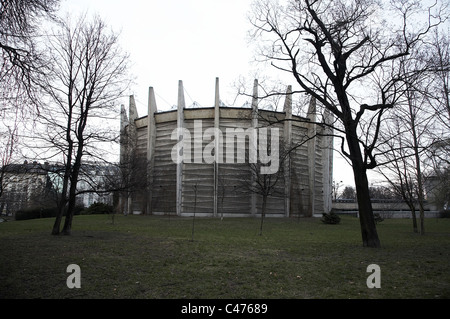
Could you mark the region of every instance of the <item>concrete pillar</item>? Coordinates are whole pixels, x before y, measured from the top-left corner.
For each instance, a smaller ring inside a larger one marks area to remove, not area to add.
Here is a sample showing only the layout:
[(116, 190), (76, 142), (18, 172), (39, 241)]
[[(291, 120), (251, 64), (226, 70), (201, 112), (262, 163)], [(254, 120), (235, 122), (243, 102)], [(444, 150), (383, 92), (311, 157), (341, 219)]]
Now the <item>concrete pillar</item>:
[(126, 114), (125, 107), (124, 105), (121, 105), (120, 124), (120, 162), (121, 164), (125, 164), (126, 160), (127, 144), (128, 142), (126, 129), (129, 123), (128, 122), (128, 118)]
[(219, 156), (222, 156), (222, 152), (219, 150), (221, 146), (218, 132), (220, 127), (220, 107), (219, 84), (219, 78), (216, 78), (215, 85), (215, 93), (214, 114), (214, 118), (215, 138), (214, 142), (215, 148), (214, 174), (214, 188), (213, 192), (214, 200), (213, 215), (216, 217), (218, 214), (218, 205), (219, 169), (219, 164), (220, 160)]
[(310, 194), (309, 198), (308, 213), (309, 216), (314, 216), (315, 210), (315, 198), (316, 194), (315, 187), (315, 180), (316, 176), (315, 172), (316, 154), (316, 124), (314, 124), (316, 121), (316, 101), (314, 97), (311, 97), (310, 104), (308, 110), (308, 117), (312, 123), (308, 123), (308, 143), (307, 141), (308, 149), (308, 157), (309, 185)]
[[(322, 159), (323, 163), (323, 189), (324, 213), (330, 213), (332, 206), (332, 192), (333, 170), (333, 130), (331, 126), (324, 126), (324, 133), (322, 149), (323, 151)], [(331, 112), (325, 107), (324, 114), (324, 122), (331, 125), (333, 121), (333, 116)]]
[(157, 108), (154, 90), (153, 87), (149, 87), (148, 108), (148, 122), (147, 127), (148, 131), (147, 140), (147, 179), (148, 185), (147, 208), (147, 213), (152, 215), (152, 188), (153, 182), (154, 162), (154, 158), (156, 138), (156, 132), (155, 113), (157, 112)]
[[(258, 81), (256, 78), (254, 81), (252, 100), (252, 126), (255, 130), (255, 133), (258, 126)], [(254, 192), (252, 192), (251, 197), (251, 213), (252, 215), (256, 215), (257, 211), (257, 194)], [(252, 184), (256, 183), (256, 178), (257, 178), (255, 170), (253, 170), (252, 173)], [(257, 139), (251, 139), (256, 142), (256, 144), (254, 145), (249, 145), (249, 147), (257, 148), (257, 143)]]
[[(138, 118), (138, 114), (134, 97), (133, 95), (130, 95), (129, 100), (129, 112), (128, 121), (129, 119), (128, 128), (127, 159), (128, 169), (131, 173), (131, 165), (130, 161), (132, 157), (135, 153), (137, 138), (137, 134), (135, 120)], [(133, 214), (133, 203), (132, 194), (128, 194), (127, 198), (127, 214)]]
[[(120, 165), (121, 169), (125, 169), (125, 164), (126, 166), (128, 155), (127, 157), (128, 139), (127, 134), (128, 118), (126, 114), (125, 107), (124, 105), (121, 105), (120, 128)], [(120, 213), (127, 214), (128, 202), (127, 197), (122, 192), (119, 197), (119, 205), (118, 210)]]
[(129, 118), (130, 124), (134, 124), (134, 120), (135, 120), (139, 117), (138, 114), (134, 97), (133, 95), (130, 95), (129, 106)]
[[(176, 212), (179, 217), (182, 213), (182, 203), (183, 197), (182, 199), (183, 167), (183, 161), (177, 161), (176, 178)], [(184, 129), (184, 113), (185, 103), (183, 83), (180, 79), (178, 86), (178, 92), (177, 115), (177, 129)], [(177, 151), (178, 156), (180, 156), (180, 148)], [(179, 147), (182, 147), (180, 143), (178, 143)]]
[(291, 182), (290, 159), (290, 153), (292, 141), (292, 87), (289, 85), (287, 89), (284, 107), (285, 116), (284, 127), (284, 143), (283, 152), (279, 155), (283, 156), (284, 174), (284, 187), (285, 209), (285, 217), (289, 217), (290, 211)]

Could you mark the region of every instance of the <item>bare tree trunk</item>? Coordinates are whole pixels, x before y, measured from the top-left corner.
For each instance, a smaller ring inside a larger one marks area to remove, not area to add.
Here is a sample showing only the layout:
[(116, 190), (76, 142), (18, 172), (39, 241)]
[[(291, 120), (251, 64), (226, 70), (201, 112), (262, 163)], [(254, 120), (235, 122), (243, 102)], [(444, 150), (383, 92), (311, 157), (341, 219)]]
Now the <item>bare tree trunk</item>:
[[(58, 202), (58, 209), (56, 218), (53, 227), (51, 235), (59, 235), (60, 233), (60, 227), (62, 219), (64, 214), (64, 210), (67, 203), (67, 196), (66, 196), (68, 188), (69, 183), (71, 166), (70, 166), (69, 162), (65, 165), (65, 170), (63, 178), (63, 186), (59, 201)], [(72, 161), (71, 160), (71, 152), (70, 150), (68, 160)]]
[[(76, 204), (76, 192), (78, 180), (82, 162), (82, 158), (84, 154), (84, 140), (81, 138), (78, 142), (77, 152), (76, 154), (75, 163), (74, 163), (70, 180), (70, 186), (67, 212), (64, 226), (62, 232), (65, 235), (70, 235), (75, 206)], [(80, 123), (82, 123), (78, 128), (78, 136), (83, 136), (83, 132), (88, 119), (88, 112), (89, 108), (87, 106), (86, 109), (82, 114)]]
[(261, 236), (262, 235), (263, 225), (264, 219), (266, 214), (267, 200), (267, 195), (263, 195), (262, 209), (261, 216), (260, 231), (259, 235)]
[(424, 195), (422, 174), (420, 154), (419, 153), (419, 141), (416, 129), (416, 120), (417, 112), (414, 107), (413, 103), (413, 98), (408, 90), (407, 94), (411, 125), (411, 131), (413, 136), (415, 164), (417, 179), (418, 192), (417, 196), (419, 205), (420, 229), (420, 234), (424, 235), (425, 231), (424, 226)]
[(414, 233), (418, 233), (417, 220), (416, 215), (416, 211), (414, 205), (409, 205), (411, 211), (413, 222), (413, 229)]
[(420, 234), (423, 235), (425, 234), (424, 221), (424, 196), (423, 185), (421, 167), (420, 160), (418, 154), (418, 152), (416, 152), (416, 168), (417, 172), (418, 192), (419, 214), (420, 222)]
[(194, 236), (195, 218), (196, 213), (197, 197), (197, 184), (195, 184), (194, 187), (194, 210), (192, 222), (192, 228), (191, 241), (194, 241)]
[(51, 235), (59, 235), (60, 231), (60, 226), (62, 218), (61, 209), (58, 209), (58, 211), (52, 230)]
[(350, 156), (352, 161), (352, 165), (354, 176), (356, 191), (358, 205), (362, 239), (364, 247), (371, 247), (378, 248), (381, 246), (379, 238), (377, 233), (369, 191), (369, 185), (367, 175), (367, 170), (364, 165), (361, 155), (361, 151), (355, 128), (349, 126), (348, 131), (351, 134), (347, 134), (347, 141), (350, 152)]
[(66, 235), (70, 235), (71, 233), (71, 229), (74, 212), (74, 210), (76, 202), (76, 184), (78, 177), (78, 173), (76, 173), (76, 178), (72, 179), (69, 194), (68, 204), (66, 216), (64, 225), (62, 230), (62, 234)]
[(369, 193), (367, 174), (366, 170), (355, 165), (353, 165), (353, 170), (354, 174), (358, 205), (362, 239), (364, 247), (372, 247), (377, 248), (381, 246), (377, 232), (373, 212), (373, 210)]

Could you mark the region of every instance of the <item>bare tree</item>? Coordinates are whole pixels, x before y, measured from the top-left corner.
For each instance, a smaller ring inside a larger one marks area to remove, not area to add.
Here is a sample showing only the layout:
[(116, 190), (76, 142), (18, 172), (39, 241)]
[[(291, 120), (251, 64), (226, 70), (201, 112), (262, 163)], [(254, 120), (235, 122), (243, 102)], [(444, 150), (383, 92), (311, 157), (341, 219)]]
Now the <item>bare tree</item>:
[(402, 127), (405, 123), (397, 123), (401, 126), (393, 126), (397, 131), (397, 136), (391, 131), (393, 138), (385, 144), (385, 148), (388, 148), (385, 155), (389, 163), (383, 166), (379, 171), (386, 179), (390, 183), (394, 190), (403, 200), (408, 206), (411, 212), (414, 232), (418, 232), (417, 219), (416, 214), (418, 201), (417, 200), (419, 192), (415, 191), (417, 190), (417, 166), (413, 164), (416, 157), (410, 154), (413, 149), (406, 146), (405, 136)]
[(28, 108), (37, 98), (33, 84), (37, 82), (42, 74), (39, 66), (44, 63), (36, 44), (36, 37), (39, 26), (46, 18), (53, 18), (53, 14), (57, 8), (59, 0), (32, 0), (28, 1), (14, 0), (0, 0), (0, 146), (1, 169), (0, 174), (0, 197), (5, 187), (4, 178), (5, 171), (9, 165), (14, 163), (18, 152), (19, 130), (24, 119), (28, 112)]
[(108, 29), (105, 23), (96, 15), (90, 22), (86, 16), (82, 16), (75, 23), (61, 22), (54, 34), (50, 34), (46, 42), (50, 60), (45, 82), (40, 86), (47, 100), (47, 107), (42, 107), (37, 127), (38, 133), (34, 138), (36, 142), (34, 150), (41, 153), (37, 156), (64, 161), (64, 167), (58, 208), (59, 212), (51, 234), (59, 234), (61, 221), (66, 207), (66, 216), (62, 234), (70, 234), (80, 171), (85, 157), (91, 159), (102, 159), (107, 157), (102, 144), (117, 140), (118, 136), (108, 125), (108, 121), (118, 113), (115, 107), (116, 100), (121, 97), (129, 82), (127, 71), (128, 55), (120, 50), (118, 35)]
[(340, 192), (339, 189), (343, 186), (342, 181), (337, 181), (333, 180), (332, 185), (332, 197), (334, 201), (336, 201), (340, 195), (339, 196)]
[(0, 0), (0, 82), (2, 83), (1, 90), (2, 94), (0, 99), (9, 99), (16, 95), (26, 94), (30, 98), (29, 103), (33, 102), (37, 97), (34, 90), (35, 86), (43, 74), (41, 68), (45, 61), (42, 56), (42, 52), (37, 47), (36, 41), (40, 25), (45, 19), (49, 18), (54, 19), (53, 15), (58, 8), (59, 0), (31, 0), (27, 1), (17, 0)]
[(259, 163), (255, 163), (253, 164), (249, 164), (252, 174), (255, 178), (253, 180), (247, 181), (246, 185), (246, 189), (249, 193), (253, 193), (258, 195), (262, 198), (261, 217), (259, 235), (262, 235), (263, 229), (263, 225), (267, 212), (267, 203), (268, 199), (272, 196), (278, 196), (282, 197), (283, 193), (284, 192), (280, 191), (279, 182), (283, 177), (284, 172), (282, 168), (277, 172), (273, 174), (260, 174), (261, 164)]
[(129, 205), (131, 198), (135, 197), (146, 198), (145, 194), (148, 194), (148, 191), (151, 186), (146, 174), (150, 174), (148, 167), (149, 167), (147, 159), (140, 156), (136, 156), (136, 151), (128, 155), (127, 158), (120, 163), (111, 165), (112, 169), (117, 173), (105, 176), (104, 185), (104, 192), (112, 192), (118, 194), (119, 198), (119, 202), (116, 208), (120, 212), (124, 213), (126, 215), (132, 212), (132, 209)]
[(439, 175), (439, 171), (432, 168), (439, 167), (443, 160), (448, 162), (448, 154), (443, 147), (449, 139), (450, 128), (449, 124), (448, 93), (449, 68), (448, 53), (448, 41), (444, 38), (439, 37), (437, 30), (430, 42), (421, 44), (418, 50), (407, 59), (401, 58), (398, 76), (404, 87), (405, 93), (402, 100), (398, 103), (400, 107), (393, 112), (384, 131), (386, 143), (380, 147), (386, 150), (383, 155), (387, 163), (384, 167), (388, 173), (382, 173), (411, 209), (413, 220), (413, 226), (414, 232), (418, 232), (415, 212), (419, 210), (420, 222), (420, 233), (425, 234), (424, 221), (425, 200), (426, 194), (425, 187), (428, 175)]
[(432, 100), (430, 104), (434, 108), (437, 117), (444, 129), (448, 132), (450, 132), (450, 34), (446, 34), (442, 35), (436, 30), (429, 46), (429, 60), (430, 66), (433, 72), (434, 78), (433, 85), (434, 83), (433, 92), (434, 94), (429, 96)]
[[(395, 106), (398, 99), (402, 93), (396, 79), (389, 73), (384, 72), (385, 67), (395, 65), (400, 58), (408, 56), (414, 48), (431, 29), (442, 21), (442, 7), (435, 4), (428, 8), (422, 8), (419, 2), (403, 1), (380, 2), (375, 0), (347, 1), (304, 0), (288, 1), (284, 6), (272, 1), (262, 0), (255, 3), (251, 20), (254, 28), (252, 37), (262, 44), (259, 53), (264, 62), (269, 62), (278, 70), (292, 75), (298, 87), (292, 94), (306, 93), (315, 98), (322, 106), (330, 111), (338, 121), (333, 127), (333, 131), (341, 141), (341, 152), (348, 158), (353, 170), (357, 195), (363, 246), (380, 247), (380, 241), (377, 232), (370, 198), (367, 170), (377, 167), (376, 151), (383, 115)], [(425, 12), (423, 23), (411, 22)], [(389, 15), (389, 20), (383, 20), (383, 14)]]
[[(425, 182), (423, 169), (425, 152), (431, 143), (429, 136), (434, 118), (423, 95), (424, 91), (418, 86), (426, 80), (422, 77), (411, 77), (406, 74), (406, 70), (403, 69), (403, 78), (407, 87), (408, 87), (405, 95), (405, 108), (398, 107), (392, 115), (393, 119), (390, 126), (386, 127), (382, 134), (386, 134), (385, 142), (382, 147), (388, 149), (383, 155), (386, 159), (386, 164), (379, 170), (387, 179), (407, 204), (411, 210), (413, 219), (413, 229), (417, 233), (416, 212), (418, 208), (420, 219), (420, 233), (424, 235), (424, 218), (425, 192), (424, 188)], [(392, 174), (387, 174), (383, 172), (389, 172)]]
[(441, 34), (436, 31), (430, 44), (428, 60), (432, 69), (432, 75), (431, 94), (427, 95), (428, 101), (434, 112), (436, 124), (436, 128), (433, 133), (433, 143), (428, 151), (428, 155), (432, 166), (435, 183), (430, 191), (435, 198), (435, 202), (440, 207), (448, 206), (450, 185), (449, 184), (448, 173), (450, 166), (450, 35), (447, 33)]
[[(285, 151), (283, 147), (277, 147), (276, 149), (272, 145), (272, 140), (266, 139), (264, 133), (260, 139), (259, 152), (261, 152), (261, 145), (265, 146), (264, 152), (268, 152), (265, 154), (271, 154), (271, 158), (277, 157), (278, 164), (278, 168), (275, 172), (265, 173), (263, 171), (267, 163), (247, 161), (250, 174), (243, 179), (238, 187), (242, 189), (244, 193), (255, 194), (261, 198), (261, 218), (259, 235), (262, 235), (264, 221), (267, 213), (267, 209), (268, 199), (273, 196), (284, 197), (284, 189), (280, 185), (280, 181), (284, 178), (285, 168), (284, 162), (288, 160), (289, 153)], [(264, 139), (263, 143), (260, 142)]]

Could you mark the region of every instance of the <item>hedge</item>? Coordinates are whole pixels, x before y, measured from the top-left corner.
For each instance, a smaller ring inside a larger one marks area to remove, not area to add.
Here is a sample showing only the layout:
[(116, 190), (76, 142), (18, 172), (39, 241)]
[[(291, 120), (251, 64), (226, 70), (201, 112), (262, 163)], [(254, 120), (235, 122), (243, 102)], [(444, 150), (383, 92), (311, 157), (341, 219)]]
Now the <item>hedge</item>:
[[(24, 220), (42, 218), (56, 217), (58, 210), (56, 207), (51, 208), (47, 208), (37, 207), (38, 208), (33, 208), (21, 210), (16, 211), (15, 216), (15, 220)], [(76, 206), (74, 214), (79, 215), (80, 213), (84, 208), (80, 206)]]

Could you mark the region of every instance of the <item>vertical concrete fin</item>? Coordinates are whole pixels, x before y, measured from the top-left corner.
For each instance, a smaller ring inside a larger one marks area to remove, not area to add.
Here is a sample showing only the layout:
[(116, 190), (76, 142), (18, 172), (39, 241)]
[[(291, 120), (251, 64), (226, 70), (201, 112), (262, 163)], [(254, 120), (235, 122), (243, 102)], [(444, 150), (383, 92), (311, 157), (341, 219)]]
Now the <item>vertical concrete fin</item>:
[(286, 96), (284, 106), (284, 111), (286, 114), (287, 117), (289, 114), (291, 119), (292, 117), (292, 86), (290, 85), (288, 85), (286, 93)]
[[(138, 116), (135, 100), (133, 95), (129, 95), (129, 107), (128, 126), (127, 135), (128, 133), (127, 140), (127, 158), (126, 160), (129, 172), (131, 172), (131, 158), (135, 157), (135, 152), (137, 141), (137, 132), (135, 120), (139, 117)], [(133, 213), (133, 197), (130, 193), (127, 200), (127, 214)]]
[[(258, 80), (256, 79), (255, 78), (253, 87), (252, 104), (252, 126), (253, 130), (258, 128)], [(257, 211), (257, 194), (254, 192), (252, 192), (251, 197), (251, 213), (252, 215), (256, 215)], [(252, 174), (251, 179), (252, 184), (256, 183), (257, 178), (255, 170), (252, 170)], [(249, 145), (249, 147), (256, 149), (258, 145)], [(255, 138), (251, 139), (257, 143)]]
[(324, 109), (323, 120), (326, 125), (323, 129), (324, 133), (322, 140), (323, 145), (321, 146), (323, 150), (322, 157), (323, 173), (322, 171), (323, 181), (323, 185), (324, 191), (323, 190), (324, 213), (330, 213), (332, 206), (332, 193), (333, 171), (333, 145), (334, 141), (333, 136), (333, 130), (332, 126), (327, 126), (332, 124), (334, 120), (333, 115), (327, 108)]
[(129, 100), (129, 119), (130, 123), (132, 123), (139, 117), (138, 114), (134, 97), (134, 95), (130, 95)]
[(157, 108), (154, 90), (153, 87), (149, 87), (148, 106), (148, 118), (147, 153), (147, 160), (149, 161), (153, 160), (155, 144), (156, 136), (156, 132), (155, 113), (157, 112)]
[(125, 107), (122, 103), (120, 113), (120, 126), (121, 132), (123, 132), (125, 128), (128, 124), (128, 118), (126, 112)]
[(216, 77), (215, 82), (215, 108), (217, 108), (220, 106), (220, 102), (219, 85), (219, 79), (220, 78)]
[(153, 113), (153, 114), (157, 112), (157, 107), (156, 100), (155, 96), (154, 89), (153, 87), (149, 87), (149, 92), (148, 109), (148, 114)]
[(120, 163), (123, 164), (126, 162), (128, 143), (127, 133), (128, 119), (124, 105), (121, 105), (120, 118), (120, 137), (119, 135), (120, 141)]
[[(120, 116), (120, 134), (119, 138), (120, 150), (120, 166), (125, 165), (126, 161), (127, 161), (128, 143), (127, 133), (128, 119), (124, 105), (121, 105)], [(122, 192), (120, 192), (119, 201), (119, 209), (123, 214), (127, 214), (127, 196), (124, 196)]]
[(258, 80), (256, 79), (255, 78), (254, 82), (252, 100), (252, 105), (251, 103), (252, 109), (252, 125), (255, 129), (257, 127), (258, 111)]
[(183, 84), (182, 80), (179, 80), (178, 87), (178, 110), (185, 108), (185, 102), (184, 91)]
[(219, 176), (219, 168), (220, 156), (222, 156), (220, 141), (218, 131), (220, 127), (220, 108), (219, 79), (220, 78), (216, 77), (215, 82), (215, 91), (214, 114), (214, 119), (215, 137), (214, 144), (215, 150), (214, 173), (214, 184), (213, 195), (214, 199), (213, 208), (213, 215), (216, 216), (218, 215), (218, 210)]
[(308, 109), (307, 117), (313, 122), (316, 122), (316, 101), (315, 97), (311, 97), (310, 102)]
[(284, 173), (284, 183), (285, 212), (285, 216), (289, 218), (290, 212), (291, 181), (290, 160), (290, 154), (292, 135), (292, 87), (290, 84), (287, 88), (285, 101), (284, 106), (285, 117), (284, 128), (284, 145), (283, 149), (282, 154), (279, 154), (283, 157)]
[[(316, 204), (315, 206), (316, 192), (315, 186), (316, 178), (315, 170), (316, 164), (316, 143), (317, 139), (315, 137), (317, 128), (315, 123), (308, 123), (308, 135), (309, 139), (307, 143), (308, 147), (308, 153), (309, 187), (310, 194), (309, 198), (308, 213), (311, 218), (316, 212)], [(311, 97), (307, 116), (312, 122), (316, 122), (316, 99), (313, 97)]]
[[(183, 160), (177, 162), (176, 177), (176, 211), (178, 216), (181, 216), (182, 212), (182, 202), (183, 196), (182, 198), (183, 188), (183, 167), (184, 165)], [(179, 80), (178, 87), (178, 94), (177, 117), (177, 129), (183, 129), (184, 125), (184, 113), (185, 103), (183, 83), (182, 80)], [(180, 148), (178, 150), (177, 155), (180, 156)], [(181, 144), (177, 143), (179, 148)]]
[(147, 133), (147, 182), (148, 186), (147, 203), (147, 214), (152, 214), (152, 202), (153, 198), (152, 187), (153, 181), (154, 161), (154, 157), (156, 138), (156, 132), (155, 113), (157, 112), (157, 108), (154, 90), (153, 87), (149, 87), (148, 106), (148, 114), (147, 118), (148, 122), (147, 127), (148, 132)]

